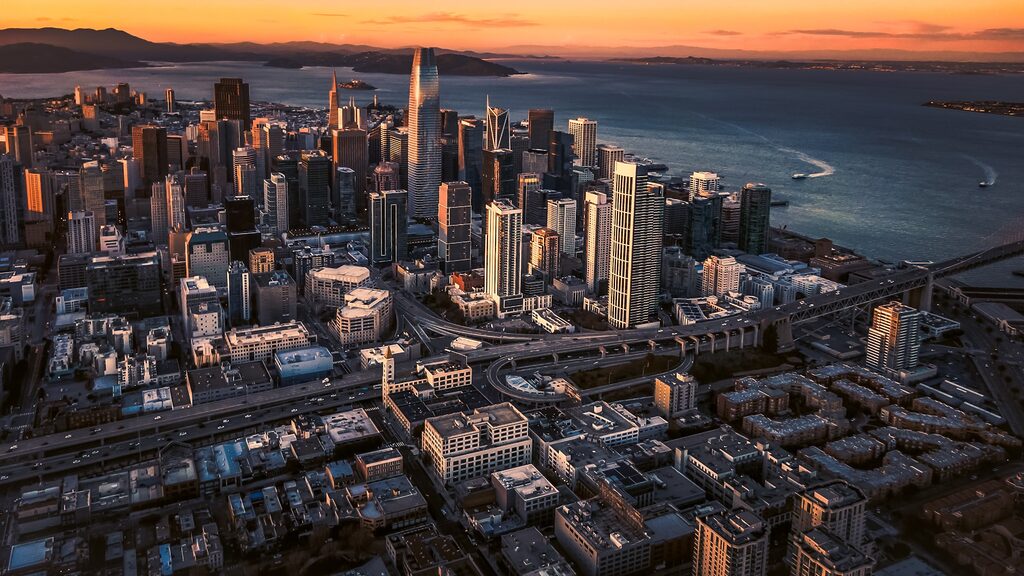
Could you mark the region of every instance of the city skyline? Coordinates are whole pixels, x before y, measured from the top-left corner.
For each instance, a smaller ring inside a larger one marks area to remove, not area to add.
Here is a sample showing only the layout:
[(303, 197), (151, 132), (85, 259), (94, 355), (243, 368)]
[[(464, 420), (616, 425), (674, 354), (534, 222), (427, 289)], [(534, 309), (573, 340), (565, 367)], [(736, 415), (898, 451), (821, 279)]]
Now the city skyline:
[[(535, 46), (540, 53), (572, 55), (607, 54), (609, 49), (694, 47), (701, 49), (758, 53), (850, 51), (850, 57), (869, 57), (873, 50), (907, 50), (929, 53), (951, 52), (977, 53), (1024, 52), (1024, 8), (1011, 0), (987, 0), (981, 5), (942, 0), (917, 0), (895, 4), (874, 0), (848, 5), (825, 6), (804, 0), (785, 0), (758, 4), (729, 0), (712, 5), (690, 2), (667, 6), (656, 0), (641, 0), (625, 12), (603, 3), (587, 10), (579, 0), (552, 5), (538, 0), (525, 0), (509, 11), (486, 10), (459, 0), (433, 3), (428, 9), (410, 0), (392, 1), (384, 14), (362, 13), (320, 2), (289, 9), (273, 4), (274, 18), (248, 3), (242, 12), (234, 0), (221, 0), (204, 4), (204, 18), (174, 23), (155, 11), (124, 11), (112, 5), (83, 5), (63, 0), (49, 4), (46, 13), (25, 0), (14, 0), (0, 16), (0, 27), (120, 28), (153, 41), (182, 43), (281, 42), (313, 42), (366, 45), (392, 49), (426, 44), (460, 50), (521, 51)], [(327, 23), (341, 32), (311, 32)], [(590, 41), (596, 31), (606, 41), (600, 44)], [(236, 24), (231, 32), (220, 24), (227, 20)], [(638, 41), (634, 31), (644, 29), (643, 41)], [(391, 34), (401, 37), (402, 41), (388, 41)], [(559, 22), (573, 22), (573, 26), (561, 26)]]

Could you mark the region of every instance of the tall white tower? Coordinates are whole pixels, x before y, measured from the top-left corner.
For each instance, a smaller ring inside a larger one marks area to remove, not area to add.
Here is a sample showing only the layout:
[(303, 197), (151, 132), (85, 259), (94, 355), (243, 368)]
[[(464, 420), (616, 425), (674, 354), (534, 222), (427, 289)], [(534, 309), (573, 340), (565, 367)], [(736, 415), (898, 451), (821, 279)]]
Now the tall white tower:
[(485, 250), (485, 292), (495, 300), (499, 317), (520, 312), (524, 303), (521, 288), (522, 274), (522, 210), (515, 207), (505, 199), (498, 199), (486, 205), (486, 222), (487, 230)]
[(596, 146), (597, 122), (584, 117), (568, 120), (568, 132), (574, 136), (574, 143), (573, 148), (576, 155), (576, 163), (580, 165), (590, 167), (598, 165), (597, 159)]
[(439, 78), (433, 48), (417, 48), (414, 54), (410, 82), (408, 114), (408, 186), (410, 215), (415, 217), (432, 218), (436, 216), (438, 201), (438, 191), (441, 179), (440, 107), (439, 100)]
[(609, 278), (612, 208), (605, 193), (595, 191), (588, 191), (585, 196), (584, 211), (585, 256), (584, 260), (586, 285), (592, 294), (599, 294), (602, 283)]
[(660, 284), (660, 273), (664, 200), (664, 190), (661, 185), (649, 183), (646, 172), (642, 167), (632, 163), (618, 162), (615, 167), (613, 190), (608, 320), (612, 329), (627, 329), (646, 322), (657, 305), (657, 294)]

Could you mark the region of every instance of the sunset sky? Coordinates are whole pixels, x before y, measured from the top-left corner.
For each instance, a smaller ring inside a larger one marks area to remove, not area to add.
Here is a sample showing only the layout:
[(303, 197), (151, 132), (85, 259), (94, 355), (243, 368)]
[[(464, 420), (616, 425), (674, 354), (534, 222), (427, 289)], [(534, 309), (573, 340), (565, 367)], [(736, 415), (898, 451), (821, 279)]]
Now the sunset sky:
[(0, 27), (115, 27), (154, 41), (205, 42), (314, 40), (341, 43), (360, 43), (386, 47), (419, 44), (464, 49), (497, 49), (514, 45), (617, 46), (648, 47), (674, 45), (753, 50), (839, 50), (881, 48), (991, 52), (1024, 50), (1024, 0), (653, 0), (519, 0), (515, 2), (473, 2), (442, 0), (402, 0), (374, 3), (309, 0), (294, 3), (277, 0), (210, 0), (206, 2), (146, 3), (6, 0), (0, 15)]

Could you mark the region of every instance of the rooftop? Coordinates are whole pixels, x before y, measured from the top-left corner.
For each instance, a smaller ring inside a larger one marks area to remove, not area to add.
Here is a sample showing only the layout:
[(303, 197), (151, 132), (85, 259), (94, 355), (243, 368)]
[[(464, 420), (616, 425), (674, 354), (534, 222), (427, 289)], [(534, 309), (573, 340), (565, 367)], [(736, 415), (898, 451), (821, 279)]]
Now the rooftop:
[(340, 444), (357, 441), (367, 437), (378, 435), (379, 431), (364, 410), (360, 408), (354, 410), (323, 416), (323, 421), (329, 435), (336, 444)]

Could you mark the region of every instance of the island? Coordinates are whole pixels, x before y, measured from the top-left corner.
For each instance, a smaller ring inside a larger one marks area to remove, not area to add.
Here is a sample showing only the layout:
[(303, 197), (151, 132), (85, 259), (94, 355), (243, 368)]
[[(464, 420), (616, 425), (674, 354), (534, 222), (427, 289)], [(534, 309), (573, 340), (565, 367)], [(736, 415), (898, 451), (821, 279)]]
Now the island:
[(982, 101), (928, 101), (923, 104), (923, 106), (972, 112), (1010, 116), (1024, 116), (1024, 102)]
[[(412, 54), (371, 51), (351, 54), (336, 52), (310, 52), (289, 54), (268, 59), (264, 66), (288, 69), (297, 69), (307, 66), (338, 67), (350, 68), (358, 73), (408, 74), (412, 63)], [(477, 57), (454, 53), (441, 53), (436, 58), (439, 74), (451, 76), (483, 76), (506, 77), (522, 73), (513, 68)], [(373, 88), (357, 87), (347, 87), (351, 89), (367, 90)]]
[(343, 82), (338, 84), (340, 88), (351, 90), (365, 90), (369, 91), (376, 90), (376, 87), (364, 81), (357, 79), (353, 79), (347, 82)]
[(45, 44), (25, 42), (0, 46), (0, 73), (14, 73), (18, 74), (37, 73), (55, 73), (102, 69), (116, 69), (146, 67), (146, 63), (79, 51)]
[(610, 61), (649, 65), (676, 65), (781, 69), (836, 71), (905, 72), (922, 72), (979, 75), (1006, 74), (1024, 74), (1024, 63), (1016, 62), (954, 62), (932, 61), (883, 61), (861, 60), (778, 60), (743, 59), (715, 59), (699, 57), (677, 57), (654, 56), (634, 58), (614, 58)]

